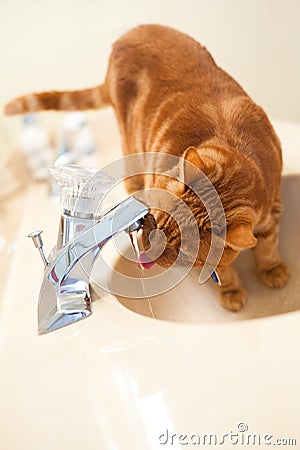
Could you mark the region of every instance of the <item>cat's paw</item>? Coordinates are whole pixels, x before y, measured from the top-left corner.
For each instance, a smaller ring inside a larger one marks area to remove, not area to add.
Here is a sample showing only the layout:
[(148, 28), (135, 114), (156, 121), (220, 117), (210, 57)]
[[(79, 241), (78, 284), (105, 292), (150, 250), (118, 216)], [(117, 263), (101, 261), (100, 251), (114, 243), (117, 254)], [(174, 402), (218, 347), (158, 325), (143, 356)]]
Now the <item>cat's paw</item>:
[(235, 312), (239, 311), (244, 305), (246, 301), (247, 295), (245, 290), (242, 287), (237, 289), (225, 291), (221, 291), (219, 294), (219, 301), (222, 306), (226, 309), (230, 311)]
[(289, 267), (284, 262), (280, 262), (278, 265), (273, 268), (269, 270), (263, 271), (261, 272), (261, 276), (263, 283), (269, 287), (274, 288), (280, 288), (284, 286), (285, 286), (289, 277)]

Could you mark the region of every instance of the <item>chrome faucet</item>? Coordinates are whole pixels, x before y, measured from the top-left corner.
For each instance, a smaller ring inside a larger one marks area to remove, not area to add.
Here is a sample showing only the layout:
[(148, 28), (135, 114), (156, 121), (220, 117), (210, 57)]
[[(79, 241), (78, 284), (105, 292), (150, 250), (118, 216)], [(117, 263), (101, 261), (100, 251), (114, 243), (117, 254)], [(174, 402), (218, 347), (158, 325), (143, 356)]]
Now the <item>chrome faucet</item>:
[[(92, 313), (92, 306), (89, 287), (90, 276), (95, 260), (105, 243), (117, 234), (123, 231), (132, 232), (142, 227), (144, 218), (149, 212), (148, 208), (132, 195), (106, 212), (97, 211), (97, 204), (103, 195), (103, 192), (113, 185), (114, 181), (101, 171), (70, 166), (60, 166), (52, 170), (52, 176), (57, 180), (61, 187), (61, 202), (63, 209), (61, 217), (57, 244), (47, 258), (44, 254), (41, 236), (41, 231), (33, 232), (27, 235), (32, 238), (41, 255), (44, 265), (44, 275), (39, 297), (38, 310), (38, 328), (39, 334), (44, 334), (87, 317)], [(88, 182), (93, 178), (93, 183)]]

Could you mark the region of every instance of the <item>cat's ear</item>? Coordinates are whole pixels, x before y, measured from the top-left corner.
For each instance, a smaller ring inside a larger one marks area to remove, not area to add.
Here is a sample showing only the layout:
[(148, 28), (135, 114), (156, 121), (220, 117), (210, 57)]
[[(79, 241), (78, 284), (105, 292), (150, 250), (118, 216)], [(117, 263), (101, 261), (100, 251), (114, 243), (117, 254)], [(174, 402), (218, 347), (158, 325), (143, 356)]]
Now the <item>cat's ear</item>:
[(199, 178), (199, 170), (204, 173), (208, 172), (210, 167), (214, 164), (208, 157), (202, 158), (199, 154), (198, 150), (194, 147), (190, 145), (185, 152), (182, 159), (181, 172), (181, 178), (184, 182), (184, 183), (188, 185)]
[(230, 247), (235, 250), (242, 250), (256, 246), (257, 240), (253, 234), (251, 224), (240, 224), (238, 225), (229, 227), (227, 231), (226, 238), (226, 244)]

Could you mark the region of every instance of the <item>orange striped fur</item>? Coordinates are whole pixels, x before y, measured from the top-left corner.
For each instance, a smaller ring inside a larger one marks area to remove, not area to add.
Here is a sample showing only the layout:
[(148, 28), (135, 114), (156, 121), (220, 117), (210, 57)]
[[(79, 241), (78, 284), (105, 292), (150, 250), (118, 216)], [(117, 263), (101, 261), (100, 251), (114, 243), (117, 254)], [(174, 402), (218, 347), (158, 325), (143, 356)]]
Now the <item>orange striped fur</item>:
[(5, 105), (4, 112), (7, 115), (22, 114), (44, 110), (63, 110), (68, 111), (92, 109), (100, 108), (105, 105), (109, 104), (106, 95), (106, 93), (102, 86), (97, 86), (92, 88), (75, 91), (66, 91), (62, 92), (54, 91), (31, 94), (17, 98)]
[[(173, 154), (195, 165), (203, 171), (212, 182), (221, 199), (227, 219), (227, 235), (225, 249), (218, 269), (222, 284), (219, 290), (219, 301), (227, 309), (237, 311), (245, 304), (246, 293), (236, 271), (231, 264), (240, 251), (253, 246), (258, 269), (265, 284), (277, 288), (285, 284), (288, 277), (288, 268), (279, 255), (278, 248), (279, 219), (281, 210), (280, 189), (282, 162), (280, 143), (267, 116), (261, 107), (257, 106), (237, 82), (216, 65), (210, 53), (192, 38), (171, 28), (155, 25), (144, 25), (131, 30), (119, 39), (113, 46), (106, 78), (103, 84), (94, 88), (71, 92), (51, 92), (19, 97), (5, 106), (5, 114), (17, 114), (46, 109), (67, 110), (98, 108), (109, 105), (113, 106), (117, 117), (122, 137), (123, 153), (127, 155), (139, 152), (163, 152)], [(199, 226), (201, 243), (196, 265), (201, 266), (208, 253), (211, 236), (210, 224), (203, 204), (191, 191), (180, 183), (164, 176), (146, 176), (142, 175), (127, 180), (127, 188), (130, 193), (142, 188), (158, 187), (172, 192), (185, 201), (194, 214)], [(144, 227), (144, 241), (147, 246), (149, 232), (157, 226), (165, 232), (167, 240), (166, 250), (156, 262), (168, 267), (178, 255), (180, 244), (180, 236), (174, 220), (167, 214), (153, 209), (154, 219), (149, 218)], [(185, 173), (186, 181), (190, 176), (187, 169)], [(141, 171), (148, 170), (144, 166)]]

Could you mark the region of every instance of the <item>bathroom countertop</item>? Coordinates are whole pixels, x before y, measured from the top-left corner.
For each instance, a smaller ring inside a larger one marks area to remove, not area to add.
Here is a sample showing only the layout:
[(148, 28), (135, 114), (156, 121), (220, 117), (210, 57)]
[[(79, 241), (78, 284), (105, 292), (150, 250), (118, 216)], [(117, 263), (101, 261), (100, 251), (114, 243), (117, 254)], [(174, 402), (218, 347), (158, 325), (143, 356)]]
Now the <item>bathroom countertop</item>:
[[(263, 318), (223, 323), (182, 323), (157, 320), (135, 313), (126, 308), (112, 295), (107, 293), (94, 303), (94, 312), (90, 318), (46, 335), (38, 336), (36, 323), (37, 301), (43, 269), (39, 256), (26, 234), (36, 228), (44, 229), (45, 250), (49, 252), (57, 237), (59, 206), (49, 199), (46, 185), (34, 185), (29, 187), (24, 195), (23, 209), (9, 271), (3, 290), (0, 314), (0, 447), (6, 450), (90, 450), (94, 449), (131, 450), (169, 448), (180, 449), (179, 434), (187, 434), (186, 443), (192, 434), (213, 433), (220, 436), (231, 431), (239, 435), (253, 433), (273, 435), (272, 444), (278, 438), (296, 438), (300, 443), (300, 434), (298, 417), (300, 386), (299, 344), (300, 340), (300, 310)], [(284, 146), (285, 173), (299, 173), (300, 125), (274, 122)], [(120, 155), (116, 125), (110, 112), (102, 111), (90, 117), (95, 127), (103, 120), (103, 129), (112, 131), (99, 139), (100, 167)], [(169, 435), (175, 434), (173, 446)], [(234, 448), (245, 448), (240, 443)], [(232, 446), (228, 443), (223, 447), (228, 449)]]

